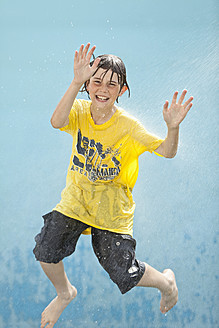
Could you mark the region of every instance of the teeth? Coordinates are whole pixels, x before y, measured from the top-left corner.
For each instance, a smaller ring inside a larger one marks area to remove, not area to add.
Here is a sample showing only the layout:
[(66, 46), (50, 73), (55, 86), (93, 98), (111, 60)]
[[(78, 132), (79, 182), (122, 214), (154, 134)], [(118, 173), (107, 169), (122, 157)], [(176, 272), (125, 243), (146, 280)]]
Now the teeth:
[(107, 97), (97, 96), (98, 99), (103, 100), (107, 100), (108, 98)]

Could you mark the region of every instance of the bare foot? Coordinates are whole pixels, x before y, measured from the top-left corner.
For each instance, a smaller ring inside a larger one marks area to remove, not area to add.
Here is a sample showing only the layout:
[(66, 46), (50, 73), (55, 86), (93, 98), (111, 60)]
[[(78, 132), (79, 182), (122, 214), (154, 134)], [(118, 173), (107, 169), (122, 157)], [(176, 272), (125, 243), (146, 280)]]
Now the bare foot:
[(71, 285), (69, 287), (69, 293), (68, 295), (60, 296), (60, 295), (53, 299), (50, 304), (46, 307), (42, 314), (41, 321), (41, 328), (44, 328), (46, 325), (46, 328), (53, 328), (55, 323), (56, 323), (62, 313), (69, 303), (76, 297), (77, 293), (77, 292), (76, 288)]
[(177, 303), (178, 297), (178, 291), (176, 283), (175, 276), (172, 270), (168, 269), (167, 269), (163, 271), (163, 275), (166, 277), (168, 285), (167, 286), (166, 290), (161, 291), (161, 295), (160, 310), (162, 313), (166, 313), (167, 312)]

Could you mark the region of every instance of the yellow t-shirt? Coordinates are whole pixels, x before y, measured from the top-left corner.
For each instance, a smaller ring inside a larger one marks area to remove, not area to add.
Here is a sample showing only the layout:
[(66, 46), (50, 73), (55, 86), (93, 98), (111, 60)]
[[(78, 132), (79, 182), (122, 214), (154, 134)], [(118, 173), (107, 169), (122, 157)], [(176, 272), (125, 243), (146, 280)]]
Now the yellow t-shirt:
[[(69, 116), (69, 124), (60, 129), (72, 135), (73, 139), (72, 152), (66, 180), (66, 186), (62, 192), (60, 202), (54, 209), (65, 215), (83, 222), (88, 225), (101, 229), (119, 233), (132, 235), (133, 231), (133, 221), (135, 205), (132, 196), (132, 190), (137, 179), (139, 167), (138, 164), (138, 157), (145, 151), (153, 152), (163, 141), (163, 140), (147, 132), (141, 123), (122, 109), (117, 107), (117, 109), (113, 116), (105, 123), (100, 125), (96, 125), (91, 117), (90, 110), (91, 101), (83, 100), (75, 100)], [(83, 233), (90, 233), (90, 228)]]

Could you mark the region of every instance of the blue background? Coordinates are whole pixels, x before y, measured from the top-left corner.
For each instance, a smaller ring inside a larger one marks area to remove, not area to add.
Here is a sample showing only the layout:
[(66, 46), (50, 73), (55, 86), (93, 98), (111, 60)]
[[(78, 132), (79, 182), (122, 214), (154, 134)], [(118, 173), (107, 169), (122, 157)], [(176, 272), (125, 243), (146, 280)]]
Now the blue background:
[(1, 72), (0, 84), (1, 134), (1, 165), (0, 286), (0, 328), (39, 328), (41, 312), (55, 295), (55, 291), (32, 254), (35, 236), (39, 231), (43, 222), (41, 216), (51, 210), (60, 199), (60, 194), (65, 184), (65, 179), (71, 151), (71, 136), (51, 128), (49, 121), (53, 111), (73, 78), (73, 53), (81, 44), (89, 41), (97, 46), (95, 54), (112, 53), (121, 57), (126, 64), (131, 92), (131, 99), (125, 94), (120, 100), (120, 105), (141, 120), (148, 130), (165, 138), (166, 128), (162, 116), (162, 107), (166, 99), (171, 100), (174, 91), (188, 88), (188, 96), (193, 95), (194, 105), (181, 127), (179, 152), (173, 160), (163, 159), (155, 155), (143, 154), (140, 159), (140, 174), (133, 193), (137, 205), (134, 226), (134, 236), (137, 240), (137, 257), (147, 262), (159, 270), (171, 267), (175, 272), (179, 289), (179, 301), (176, 307), (165, 316), (159, 312), (160, 293), (154, 289), (137, 288), (122, 296), (99, 265), (92, 251), (89, 236), (82, 236), (78, 244), (76, 253), (64, 262), (69, 279), (78, 288), (78, 297), (64, 312), (56, 326), (61, 327), (142, 328), (219, 327), (218, 318), (218, 192), (217, 184), (218, 172), (218, 157), (217, 153), (218, 137), (218, 104), (216, 100), (218, 77), (218, 6), (216, 0), (152, 1), (147, 0), (129, 1), (102, 0), (30, 1), (0, 0), (1, 50), (0, 54)]

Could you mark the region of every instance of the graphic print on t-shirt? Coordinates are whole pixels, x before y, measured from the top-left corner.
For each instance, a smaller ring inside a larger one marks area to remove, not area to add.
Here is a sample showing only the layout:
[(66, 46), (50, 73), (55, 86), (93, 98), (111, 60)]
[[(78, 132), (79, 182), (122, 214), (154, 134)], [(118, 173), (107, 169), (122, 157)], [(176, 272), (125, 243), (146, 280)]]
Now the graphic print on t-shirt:
[(70, 170), (77, 171), (83, 175), (87, 176), (90, 181), (94, 182), (98, 180), (109, 181), (114, 179), (119, 174), (121, 165), (120, 161), (117, 159), (120, 154), (120, 148), (114, 149), (111, 147), (104, 148), (100, 142), (96, 142), (94, 139), (90, 139), (82, 135), (80, 129), (78, 131), (78, 139), (76, 147), (79, 156), (75, 155), (73, 157), (73, 164)]

